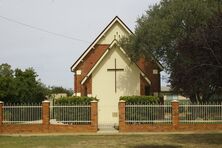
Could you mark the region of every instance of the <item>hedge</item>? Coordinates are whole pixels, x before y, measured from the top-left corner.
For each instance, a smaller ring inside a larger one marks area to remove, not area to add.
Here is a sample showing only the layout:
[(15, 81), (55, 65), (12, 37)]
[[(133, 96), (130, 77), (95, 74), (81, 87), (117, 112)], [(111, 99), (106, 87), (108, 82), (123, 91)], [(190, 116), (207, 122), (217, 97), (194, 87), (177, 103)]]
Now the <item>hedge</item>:
[(160, 99), (158, 97), (154, 96), (122, 96), (121, 95), (120, 100), (123, 100), (127, 102), (125, 103), (156, 103), (160, 101)]
[(94, 97), (80, 96), (71, 96), (69, 97), (63, 97), (59, 99), (55, 100), (55, 104), (89, 104), (91, 101), (96, 100), (98, 100)]

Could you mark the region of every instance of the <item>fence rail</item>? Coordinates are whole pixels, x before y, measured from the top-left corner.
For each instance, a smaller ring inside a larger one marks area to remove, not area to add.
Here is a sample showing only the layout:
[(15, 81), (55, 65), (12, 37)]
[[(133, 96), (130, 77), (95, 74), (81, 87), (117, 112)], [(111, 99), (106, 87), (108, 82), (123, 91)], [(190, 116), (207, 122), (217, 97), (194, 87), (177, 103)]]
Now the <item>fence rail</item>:
[(53, 105), (55, 106), (50, 106), (50, 123), (53, 124), (90, 124), (91, 122), (91, 105)]
[(172, 122), (171, 118), (172, 110), (171, 105), (169, 104), (164, 105), (154, 104), (126, 104), (125, 109), (125, 117), (126, 123), (131, 124), (139, 124), (152, 123), (150, 124), (157, 123), (163, 123), (167, 124)]
[(185, 105), (180, 105), (179, 108), (179, 117), (180, 123), (222, 123), (222, 105), (218, 104), (213, 104), (215, 105), (209, 104), (187, 104)]
[(25, 105), (20, 105), (18, 104), (14, 105), (8, 104), (3, 106), (3, 124), (41, 124), (42, 122), (42, 106), (38, 104), (38, 105), (29, 104)]

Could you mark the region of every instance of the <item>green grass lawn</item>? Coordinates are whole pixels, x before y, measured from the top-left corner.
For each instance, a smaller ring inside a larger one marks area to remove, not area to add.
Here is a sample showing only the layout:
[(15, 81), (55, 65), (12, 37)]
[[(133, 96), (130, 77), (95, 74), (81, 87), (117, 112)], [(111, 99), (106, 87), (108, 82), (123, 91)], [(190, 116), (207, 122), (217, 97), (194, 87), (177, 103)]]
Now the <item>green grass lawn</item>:
[(103, 148), (110, 147), (123, 148), (127, 147), (132, 148), (173, 148), (190, 147), (197, 148), (195, 147), (207, 148), (214, 147), (218, 148), (222, 147), (222, 132), (217, 134), (164, 134), (142, 135), (89, 135), (79, 136), (75, 135), (59, 136), (0, 136), (0, 148), (28, 148), (32, 147), (39, 148), (57, 148), (62, 147), (67, 148), (71, 147), (76, 148)]

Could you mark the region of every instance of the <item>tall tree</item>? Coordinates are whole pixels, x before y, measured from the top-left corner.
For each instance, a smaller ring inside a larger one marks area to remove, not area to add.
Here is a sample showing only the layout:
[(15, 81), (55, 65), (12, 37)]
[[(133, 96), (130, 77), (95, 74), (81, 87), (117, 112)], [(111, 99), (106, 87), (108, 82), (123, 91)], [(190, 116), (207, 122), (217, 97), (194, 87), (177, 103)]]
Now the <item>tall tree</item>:
[[(186, 40), (199, 28), (203, 28), (206, 27), (210, 19), (212, 19), (219, 10), (220, 12), (221, 2), (218, 0), (162, 0), (160, 3), (155, 5), (148, 10), (145, 15), (138, 19), (137, 24), (135, 31), (135, 34), (129, 37), (122, 40), (122, 44), (125, 48), (131, 57), (135, 60), (142, 56), (148, 58), (152, 55), (155, 55), (156, 58), (162, 62), (165, 67), (165, 70), (171, 75), (170, 80), (174, 85), (174, 87), (178, 86), (176, 90), (180, 90), (194, 92), (198, 90), (191, 87), (180, 87), (184, 84), (173, 83), (174, 80), (177, 81), (176, 77), (174, 77), (175, 73), (172, 73), (172, 71), (176, 72), (175, 67), (177, 62), (193, 62), (188, 60), (191, 58), (185, 58), (185, 56), (191, 56), (185, 54), (181, 55), (181, 50), (178, 49), (182, 43), (189, 44)], [(190, 50), (186, 52), (194, 56), (197, 56), (201, 58), (202, 54), (198, 53), (199, 48), (196, 52)], [(194, 77), (189, 77), (192, 78), (189, 82), (191, 84), (196, 88), (201, 83), (196, 83), (192, 84)], [(185, 65), (180, 67), (180, 72), (182, 73), (188, 69)], [(190, 92), (188, 96), (193, 97)], [(180, 75), (176, 75), (179, 77), (180, 77)], [(188, 90), (183, 90), (186, 88)]]
[(153, 54), (160, 60), (164, 63), (168, 71), (171, 67), (171, 61), (176, 57), (177, 53), (175, 49), (179, 40), (187, 36), (191, 33), (198, 27), (207, 23), (208, 19), (212, 17), (217, 10), (218, 0), (194, 0), (190, 1), (182, 0), (162, 0), (160, 3), (155, 5), (145, 12), (147, 13), (137, 20), (137, 25), (135, 30), (135, 34), (127, 38), (123, 39), (123, 44), (126, 48), (131, 56), (135, 59), (139, 58), (141, 56), (150, 57), (151, 54)]
[(170, 79), (172, 86), (177, 90), (182, 89), (184, 94), (191, 96), (192, 101), (207, 101), (210, 99), (221, 99), (222, 93), (222, 42), (222, 13), (217, 13), (209, 22), (206, 26), (201, 26), (188, 36), (182, 40), (180, 40), (176, 49), (178, 51), (178, 55), (174, 62), (172, 62), (172, 69)]

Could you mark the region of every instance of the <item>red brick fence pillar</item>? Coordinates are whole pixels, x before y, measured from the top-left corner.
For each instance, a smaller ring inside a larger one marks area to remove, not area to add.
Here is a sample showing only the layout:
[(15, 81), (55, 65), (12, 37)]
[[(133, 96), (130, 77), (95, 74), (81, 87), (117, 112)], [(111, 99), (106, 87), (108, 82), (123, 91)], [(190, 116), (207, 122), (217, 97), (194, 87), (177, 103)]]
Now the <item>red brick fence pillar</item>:
[(50, 123), (50, 102), (47, 100), (46, 100), (42, 102), (42, 123), (44, 131), (46, 129), (47, 131)]
[(2, 128), (3, 120), (3, 103), (4, 102), (0, 101), (0, 134), (2, 132)]
[(95, 131), (99, 130), (98, 129), (98, 102), (94, 100), (95, 101), (91, 101), (91, 124), (94, 129), (95, 127)]
[(179, 102), (177, 100), (173, 100), (171, 103), (172, 107), (172, 124), (175, 130), (178, 126), (179, 124)]
[(119, 129), (120, 133), (122, 131), (124, 131), (125, 127), (125, 101), (124, 100), (120, 100), (119, 103)]

